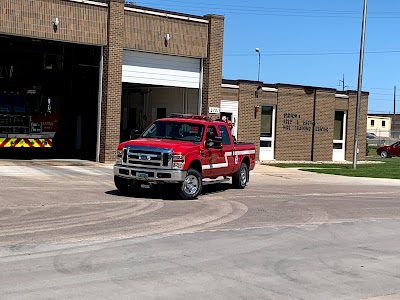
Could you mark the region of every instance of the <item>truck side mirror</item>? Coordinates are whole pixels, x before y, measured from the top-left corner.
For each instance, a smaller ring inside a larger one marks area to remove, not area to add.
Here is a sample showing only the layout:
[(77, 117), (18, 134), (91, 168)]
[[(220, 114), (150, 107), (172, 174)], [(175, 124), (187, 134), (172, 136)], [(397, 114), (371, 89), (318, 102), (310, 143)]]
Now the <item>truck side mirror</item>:
[(222, 149), (222, 137), (218, 136), (215, 136), (207, 134), (206, 141), (206, 148), (209, 148)]

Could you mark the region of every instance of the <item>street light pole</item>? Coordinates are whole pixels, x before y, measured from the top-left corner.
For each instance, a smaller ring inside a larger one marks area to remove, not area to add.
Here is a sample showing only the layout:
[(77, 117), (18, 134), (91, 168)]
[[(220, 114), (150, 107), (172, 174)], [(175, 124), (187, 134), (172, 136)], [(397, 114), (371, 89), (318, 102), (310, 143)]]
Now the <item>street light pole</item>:
[(361, 40), (360, 51), (359, 65), (358, 80), (357, 101), (356, 118), (354, 138), (353, 161), (353, 167), (354, 171), (357, 168), (358, 146), (359, 139), (358, 139), (361, 104), (362, 92), (362, 84), (363, 68), (364, 60), (365, 38), (366, 24), (367, 8), (367, 4), (368, 0), (364, 0), (364, 2), (362, 28)]
[(258, 80), (256, 81), (260, 81), (260, 69), (261, 57), (260, 50), (261, 49), (257, 48), (255, 50), (258, 54), (259, 58), (258, 63)]

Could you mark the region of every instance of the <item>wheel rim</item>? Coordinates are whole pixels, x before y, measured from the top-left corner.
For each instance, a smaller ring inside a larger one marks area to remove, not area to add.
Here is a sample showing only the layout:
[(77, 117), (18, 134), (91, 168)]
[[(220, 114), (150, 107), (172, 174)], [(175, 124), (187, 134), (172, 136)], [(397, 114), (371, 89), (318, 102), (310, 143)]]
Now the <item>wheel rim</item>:
[(242, 186), (246, 184), (247, 180), (247, 172), (245, 168), (242, 168), (241, 172), (240, 173), (240, 181)]
[(386, 158), (387, 157), (387, 153), (388, 152), (385, 151), (381, 152), (381, 156), (382, 158)]
[(185, 180), (183, 185), (183, 189), (185, 193), (192, 195), (197, 194), (195, 193), (199, 190), (198, 189), (199, 182), (196, 176), (192, 175), (188, 175)]

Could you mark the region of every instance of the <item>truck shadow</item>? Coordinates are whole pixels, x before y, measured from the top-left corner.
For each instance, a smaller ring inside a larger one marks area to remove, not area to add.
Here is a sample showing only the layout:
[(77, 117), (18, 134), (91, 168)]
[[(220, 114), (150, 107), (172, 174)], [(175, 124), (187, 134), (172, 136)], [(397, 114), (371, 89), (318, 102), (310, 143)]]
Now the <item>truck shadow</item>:
[[(159, 188), (155, 190), (142, 189), (132, 195), (124, 195), (117, 190), (106, 191), (105, 194), (121, 197), (134, 198), (146, 199), (157, 200), (180, 201), (192, 201), (190, 200), (184, 200), (180, 198), (179, 193), (176, 189), (172, 190), (167, 187)], [(228, 183), (214, 183), (216, 184), (211, 184), (203, 186), (202, 192), (196, 200), (201, 200), (202, 195), (207, 195), (218, 194), (224, 192), (228, 190), (233, 189), (232, 185)]]

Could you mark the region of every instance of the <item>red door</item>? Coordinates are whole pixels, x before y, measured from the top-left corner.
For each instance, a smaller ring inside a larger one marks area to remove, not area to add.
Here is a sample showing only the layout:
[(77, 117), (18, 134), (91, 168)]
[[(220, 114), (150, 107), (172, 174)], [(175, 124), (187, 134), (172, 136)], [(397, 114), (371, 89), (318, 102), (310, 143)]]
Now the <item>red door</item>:
[[(204, 158), (202, 162), (203, 174), (204, 177), (212, 178), (215, 177), (222, 176), (225, 171), (223, 169), (225, 165), (225, 158), (223, 153), (223, 149), (209, 148), (204, 147), (204, 155), (203, 153)], [(207, 134), (215, 135), (219, 136), (217, 129), (214, 125), (210, 125), (207, 129)]]
[(225, 125), (218, 125), (219, 132), (222, 137), (222, 153), (224, 165), (221, 169), (221, 173), (222, 173), (220, 176), (228, 175), (232, 173), (234, 168), (235, 162), (234, 149), (232, 137), (230, 129)]

